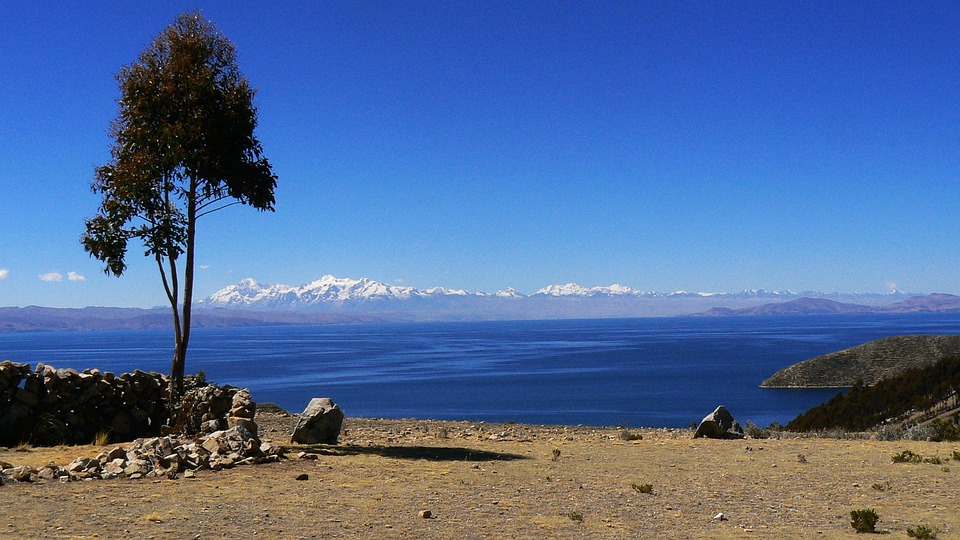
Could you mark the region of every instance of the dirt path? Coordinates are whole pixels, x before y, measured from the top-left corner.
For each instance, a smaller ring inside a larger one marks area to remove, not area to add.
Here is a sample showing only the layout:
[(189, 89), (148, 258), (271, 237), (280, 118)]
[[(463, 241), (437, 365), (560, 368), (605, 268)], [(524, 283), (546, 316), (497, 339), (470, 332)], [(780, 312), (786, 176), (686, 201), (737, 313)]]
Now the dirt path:
[[(413, 421), (347, 419), (340, 446), (295, 447), (284, 462), (198, 473), (196, 478), (137, 480), (122, 479), (64, 483), (8, 484), (0, 487), (0, 538), (638, 538), (859, 538), (849, 524), (851, 509), (874, 508), (881, 518), (877, 529), (891, 533), (893, 538), (907, 538), (906, 529), (922, 524), (937, 530), (939, 539), (960, 538), (960, 461), (950, 460), (957, 443), (892, 442), (813, 439), (718, 441), (691, 438), (690, 430), (636, 430), (644, 439), (627, 441), (614, 429)], [(22, 451), (0, 450), (0, 461), (38, 466), (53, 460), (63, 465), (79, 455), (96, 455), (100, 450), (89, 446)], [(258, 414), (262, 439), (285, 443), (294, 418)], [(943, 463), (897, 464), (890, 457), (905, 448), (926, 457), (939, 456)], [(651, 495), (636, 489), (651, 483)], [(316, 459), (297, 459), (300, 450)], [(420, 518), (421, 510), (430, 510), (432, 518)], [(712, 519), (721, 512), (727, 520)]]

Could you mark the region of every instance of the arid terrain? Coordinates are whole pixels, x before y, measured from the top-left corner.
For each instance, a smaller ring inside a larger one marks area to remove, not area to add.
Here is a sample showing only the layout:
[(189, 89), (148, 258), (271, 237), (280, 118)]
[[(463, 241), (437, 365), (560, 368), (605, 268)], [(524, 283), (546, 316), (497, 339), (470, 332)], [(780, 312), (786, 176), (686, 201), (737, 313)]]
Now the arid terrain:
[[(241, 466), (217, 472), (200, 470), (195, 478), (29, 483), (7, 483), (0, 487), (0, 538), (507, 538), (858, 538), (850, 524), (850, 510), (873, 508), (880, 517), (877, 529), (895, 538), (907, 538), (907, 529), (923, 525), (935, 531), (940, 539), (960, 538), (960, 462), (952, 458), (960, 443), (802, 438), (727, 440), (692, 439), (692, 430), (629, 430), (638, 440), (631, 440), (619, 429), (347, 418), (339, 446), (289, 447), (283, 462)], [(102, 447), (69, 447), (0, 449), (0, 461), (38, 466), (54, 461), (63, 465), (82, 455), (96, 456)], [(297, 417), (258, 412), (261, 439), (286, 444)], [(935, 463), (894, 463), (890, 457), (907, 449)]]

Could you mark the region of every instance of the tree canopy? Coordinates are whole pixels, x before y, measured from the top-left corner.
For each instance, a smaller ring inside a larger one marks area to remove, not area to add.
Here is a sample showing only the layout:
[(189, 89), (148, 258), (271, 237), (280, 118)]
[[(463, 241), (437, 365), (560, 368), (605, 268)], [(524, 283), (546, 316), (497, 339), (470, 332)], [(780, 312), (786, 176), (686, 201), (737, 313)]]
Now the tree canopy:
[[(92, 189), (104, 197), (96, 216), (86, 221), (86, 231), (80, 239), (86, 251), (105, 264), (105, 273), (120, 276), (127, 269), (126, 256), (129, 239), (140, 238), (147, 256), (155, 259), (174, 315), (175, 349), (171, 375), (171, 402), (175, 402), (182, 392), (184, 361), (189, 340), (197, 219), (236, 203), (267, 211), (274, 210), (276, 179), (254, 132), (258, 114), (253, 102), (255, 91), (238, 69), (235, 46), (197, 12), (181, 14), (151, 42), (135, 62), (122, 68), (117, 76), (120, 89), (119, 110), (109, 132), (113, 139), (110, 162), (96, 168)], [(181, 295), (179, 258), (185, 256)]]

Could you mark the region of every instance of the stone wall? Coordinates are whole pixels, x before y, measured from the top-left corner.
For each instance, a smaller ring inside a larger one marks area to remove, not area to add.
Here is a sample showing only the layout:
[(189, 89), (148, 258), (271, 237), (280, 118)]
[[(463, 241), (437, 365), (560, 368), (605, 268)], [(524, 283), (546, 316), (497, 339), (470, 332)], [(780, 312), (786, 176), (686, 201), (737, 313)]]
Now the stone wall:
[(90, 369), (81, 372), (71, 369), (57, 369), (39, 362), (34, 370), (27, 364), (4, 361), (0, 363), (0, 445), (13, 446), (26, 441), (34, 445), (82, 444), (91, 443), (98, 433), (107, 433), (112, 441), (124, 441), (142, 437), (159, 435), (162, 426), (166, 423), (168, 413), (166, 409), (168, 377), (154, 372), (148, 373), (139, 370), (121, 375)]

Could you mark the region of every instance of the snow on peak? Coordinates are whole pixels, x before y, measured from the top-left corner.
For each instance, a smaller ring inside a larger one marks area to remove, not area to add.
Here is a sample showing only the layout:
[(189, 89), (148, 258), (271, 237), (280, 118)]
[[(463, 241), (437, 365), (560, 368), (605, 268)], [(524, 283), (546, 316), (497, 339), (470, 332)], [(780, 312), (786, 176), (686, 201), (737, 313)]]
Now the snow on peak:
[(550, 296), (599, 296), (597, 295), (608, 296), (641, 295), (644, 293), (630, 287), (617, 284), (613, 284), (609, 286), (600, 286), (588, 288), (583, 287), (575, 283), (568, 283), (564, 285), (551, 285), (538, 290), (535, 294)]
[(496, 297), (503, 298), (521, 298), (524, 296), (513, 288), (509, 287), (507, 289), (498, 291), (495, 294)]
[(535, 295), (558, 296), (586, 296), (590, 294), (589, 290), (573, 282), (562, 285), (551, 285), (540, 289), (534, 293)]

